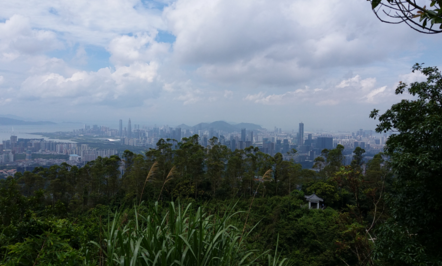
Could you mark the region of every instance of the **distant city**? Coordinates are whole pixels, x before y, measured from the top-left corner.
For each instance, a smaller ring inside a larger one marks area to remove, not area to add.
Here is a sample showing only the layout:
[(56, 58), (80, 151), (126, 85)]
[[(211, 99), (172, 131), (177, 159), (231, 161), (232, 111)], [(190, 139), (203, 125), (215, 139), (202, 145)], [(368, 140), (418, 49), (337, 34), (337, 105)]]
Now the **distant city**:
[(366, 151), (364, 160), (369, 160), (377, 153), (382, 151), (388, 134), (378, 134), (371, 130), (360, 129), (350, 133), (317, 133), (306, 130), (305, 124), (301, 122), (298, 126), (298, 131), (285, 132), (280, 128), (275, 127), (274, 130), (268, 130), (254, 124), (244, 123), (233, 125), (223, 121), (219, 121), (211, 123), (201, 123), (192, 127), (183, 124), (174, 128), (167, 126), (142, 126), (138, 124), (132, 125), (130, 118), (126, 124), (120, 119), (118, 128), (114, 129), (105, 126), (93, 125), (85, 125), (81, 128), (68, 132), (56, 132), (54, 137), (70, 140), (70, 142), (54, 141), (38, 138), (32, 139), (18, 138), (14, 135), (0, 144), (0, 177), (11, 175), (18, 171), (32, 170), (36, 166), (48, 167), (52, 165), (64, 163), (81, 166), (100, 157), (121, 156), (125, 149), (141, 152), (156, 147), (157, 142), (162, 139), (174, 144), (194, 135), (198, 135), (199, 143), (207, 149), (211, 149), (211, 143), (218, 143), (226, 146), (232, 150), (239, 149), (244, 149), (251, 146), (258, 147), (260, 151), (273, 156), (277, 153), (281, 153), (286, 161), (292, 159), (304, 168), (312, 168), (316, 157), (320, 155), (323, 149), (333, 149), (339, 144), (344, 146), (344, 164), (350, 164), (353, 150), (358, 146)]

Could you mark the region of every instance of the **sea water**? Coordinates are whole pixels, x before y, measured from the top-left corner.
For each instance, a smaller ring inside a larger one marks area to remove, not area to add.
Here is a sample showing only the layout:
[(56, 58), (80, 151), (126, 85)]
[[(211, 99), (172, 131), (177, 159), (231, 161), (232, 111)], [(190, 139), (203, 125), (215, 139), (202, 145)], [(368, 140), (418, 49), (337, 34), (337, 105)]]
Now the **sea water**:
[(54, 125), (26, 125), (8, 126), (0, 125), (0, 143), (4, 140), (9, 140), (12, 135), (19, 137), (17, 138), (39, 139), (44, 138), (42, 139), (61, 142), (71, 142), (73, 141), (66, 140), (50, 139), (46, 137), (36, 134), (30, 134), (33, 133), (45, 133), (62, 132), (66, 132), (82, 128), (82, 125), (78, 124), (56, 124)]

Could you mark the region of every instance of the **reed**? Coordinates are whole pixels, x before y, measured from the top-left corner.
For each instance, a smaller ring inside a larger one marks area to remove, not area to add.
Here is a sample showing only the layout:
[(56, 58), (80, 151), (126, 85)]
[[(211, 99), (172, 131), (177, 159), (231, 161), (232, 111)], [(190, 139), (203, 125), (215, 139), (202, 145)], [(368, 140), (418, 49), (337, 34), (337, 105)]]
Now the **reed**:
[(146, 177), (142, 190), (140, 197), (139, 204), (141, 203), (142, 199), (142, 198), (147, 181), (155, 176), (159, 169), (158, 162), (154, 162), (149, 171), (148, 175)]
[(270, 181), (271, 180), (271, 176), (272, 170), (270, 169), (266, 171), (262, 178), (264, 180), (261, 182), (259, 182), (258, 186), (254, 194), (250, 205), (249, 208), (246, 219), (244, 225), (242, 233), (242, 235), (244, 234), (245, 230), (248, 220), (251, 209), (256, 195), (262, 182), (266, 181)]
[[(103, 249), (106, 259), (106, 265), (112, 266), (117, 265), (123, 266), (142, 265), (160, 265), (164, 266), (177, 265), (202, 266), (261, 265), (258, 261), (266, 263), (265, 255), (270, 255), (270, 251), (260, 252), (256, 250), (247, 249), (246, 244), (240, 230), (232, 224), (232, 218), (239, 213), (232, 211), (233, 207), (216, 219), (205, 212), (201, 207), (194, 211), (190, 204), (185, 207), (177, 206), (172, 202), (163, 210), (157, 201), (154, 206), (149, 207), (141, 206), (135, 207), (133, 219), (127, 221), (123, 227), (120, 221), (124, 217), (123, 212), (117, 212), (104, 231), (104, 241), (105, 245)], [(140, 208), (145, 208), (141, 212)]]
[(162, 194), (162, 192), (166, 183), (173, 179), (173, 175), (174, 176), (176, 172), (176, 168), (174, 165), (171, 170), (169, 172), (166, 178), (163, 183), (159, 196), (157, 200), (158, 201), (159, 201)]

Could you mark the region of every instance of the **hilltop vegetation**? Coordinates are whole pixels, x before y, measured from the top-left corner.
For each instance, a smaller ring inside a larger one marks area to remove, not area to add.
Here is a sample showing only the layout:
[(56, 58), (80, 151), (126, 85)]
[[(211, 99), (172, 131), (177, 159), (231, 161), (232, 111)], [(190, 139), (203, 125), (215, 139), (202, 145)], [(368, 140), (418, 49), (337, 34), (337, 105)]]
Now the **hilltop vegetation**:
[[(229, 227), (229, 239), (241, 238), (240, 244), (231, 248), (241, 250), (234, 254), (250, 254), (243, 262), (269, 266), (268, 255), (280, 258), (276, 261), (283, 261), (298, 265), (335, 265), (345, 261), (351, 264), (369, 261), (372, 244), (365, 229), (371, 230), (385, 218), (379, 211), (386, 209), (380, 196), (388, 185), (388, 172), (384, 166), (382, 156), (377, 156), (368, 166), (366, 175), (362, 175), (360, 162), (348, 167), (342, 167), (342, 146), (324, 153), (325, 160), (319, 173), (305, 169), (291, 161), (283, 161), (280, 152), (272, 157), (252, 147), (232, 152), (227, 147), (217, 144), (215, 137), (211, 141), (211, 149), (206, 149), (198, 143), (198, 135), (175, 144), (160, 139), (157, 149), (151, 149), (143, 155), (126, 151), (122, 157), (99, 158), (81, 168), (64, 164), (47, 169), (37, 168), (32, 172), (19, 173), (1, 183), (2, 244), (3, 263), (28, 265), (25, 261), (34, 261), (44, 254), (58, 263), (70, 261), (95, 264), (103, 262), (110, 265), (110, 260), (116, 256), (135, 256), (134, 261), (144, 261), (141, 249), (137, 254), (124, 248), (122, 237), (126, 237), (109, 229), (116, 224), (139, 230), (142, 238), (135, 232), (133, 243), (140, 243), (142, 251), (149, 248), (146, 238), (153, 237), (145, 223), (140, 227), (135, 225), (141, 216), (146, 217), (155, 209), (155, 217), (162, 217), (158, 226), (169, 226), (168, 215), (184, 208), (188, 204), (189, 219), (205, 215), (215, 222), (230, 217), (222, 226)], [(313, 193), (323, 198), (327, 207), (323, 210), (309, 210), (303, 195)], [(122, 241), (114, 247), (119, 250), (117, 255), (109, 255), (110, 235), (114, 241)], [(54, 247), (41, 247), (49, 240), (59, 245), (56, 252)], [(119, 170), (120, 163), (124, 164), (126, 170), (122, 176)], [(362, 248), (361, 254), (354, 253), (358, 248)], [(223, 240), (230, 245), (238, 242)], [(237, 258), (232, 265), (240, 264)], [(274, 255), (277, 245), (280, 251)], [(169, 202), (176, 202), (177, 208)], [(225, 260), (234, 253), (228, 253)], [(23, 258), (23, 250), (28, 250)]]
[[(210, 139), (210, 150), (201, 146), (196, 135), (178, 142), (160, 139), (156, 148), (139, 155), (126, 150), (122, 157), (99, 158), (80, 168), (64, 164), (47, 169), (35, 168), (33, 172), (19, 173), (0, 182), (0, 261), (2, 265), (229, 265), (441, 265), (442, 261), (440, 220), (442, 213), (440, 201), (442, 162), (440, 149), (442, 137), (442, 76), (437, 68), (426, 68), (416, 65), (413, 71), (420, 71), (427, 77), (427, 81), (408, 84), (400, 83), (395, 93), (409, 92), (416, 97), (411, 100), (403, 100), (379, 116), (375, 109), (370, 116), (379, 120), (378, 132), (395, 130), (396, 134), (389, 138), (384, 154), (377, 154), (367, 165), (363, 164), (364, 149), (356, 148), (351, 166), (342, 166), (344, 146), (324, 151), (314, 162), (318, 172), (303, 169), (292, 161), (284, 161), (280, 153), (270, 156), (253, 147), (232, 151), (217, 142), (216, 138)], [(314, 193), (324, 199), (325, 208), (308, 209), (305, 195)], [(124, 164), (124, 174), (119, 171), (120, 164)]]

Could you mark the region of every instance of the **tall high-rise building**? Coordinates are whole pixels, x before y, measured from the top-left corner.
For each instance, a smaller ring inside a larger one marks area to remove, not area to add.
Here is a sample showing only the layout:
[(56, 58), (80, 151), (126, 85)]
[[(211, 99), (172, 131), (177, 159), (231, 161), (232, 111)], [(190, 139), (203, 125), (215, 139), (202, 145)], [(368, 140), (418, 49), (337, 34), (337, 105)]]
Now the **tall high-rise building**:
[(321, 136), (316, 139), (316, 148), (318, 148), (321, 152), (324, 149), (333, 149), (333, 137), (325, 136)]
[(128, 138), (132, 138), (132, 133), (131, 120), (129, 119), (128, 123), (127, 136)]
[(298, 145), (301, 146), (304, 144), (304, 124), (301, 122), (300, 124), (299, 122), (298, 138)]
[(122, 137), (123, 131), (123, 122), (121, 118), (119, 121), (119, 136)]
[(308, 139), (304, 141), (304, 145), (310, 147), (311, 147), (314, 142), (314, 140), (312, 138), (312, 134), (308, 134)]
[(17, 136), (11, 135), (10, 138), (10, 142), (11, 148), (14, 152), (17, 144)]
[(250, 133), (250, 140), (253, 146), (254, 140), (254, 135), (252, 130)]
[(284, 139), (283, 142), (282, 147), (283, 145), (283, 153), (285, 154), (290, 151), (290, 145), (288, 139)]
[(243, 149), (242, 150), (246, 148), (245, 146), (246, 142), (244, 141), (239, 141), (239, 149)]
[(246, 139), (246, 129), (244, 128), (242, 129), (241, 130), (241, 141), (244, 141), (245, 143)]
[(175, 134), (174, 138), (179, 142), (181, 141), (182, 135), (181, 137), (182, 133), (181, 128), (179, 128), (179, 127), (175, 129)]
[(236, 147), (236, 140), (232, 138), (230, 141), (230, 145), (231, 151), (235, 151)]

